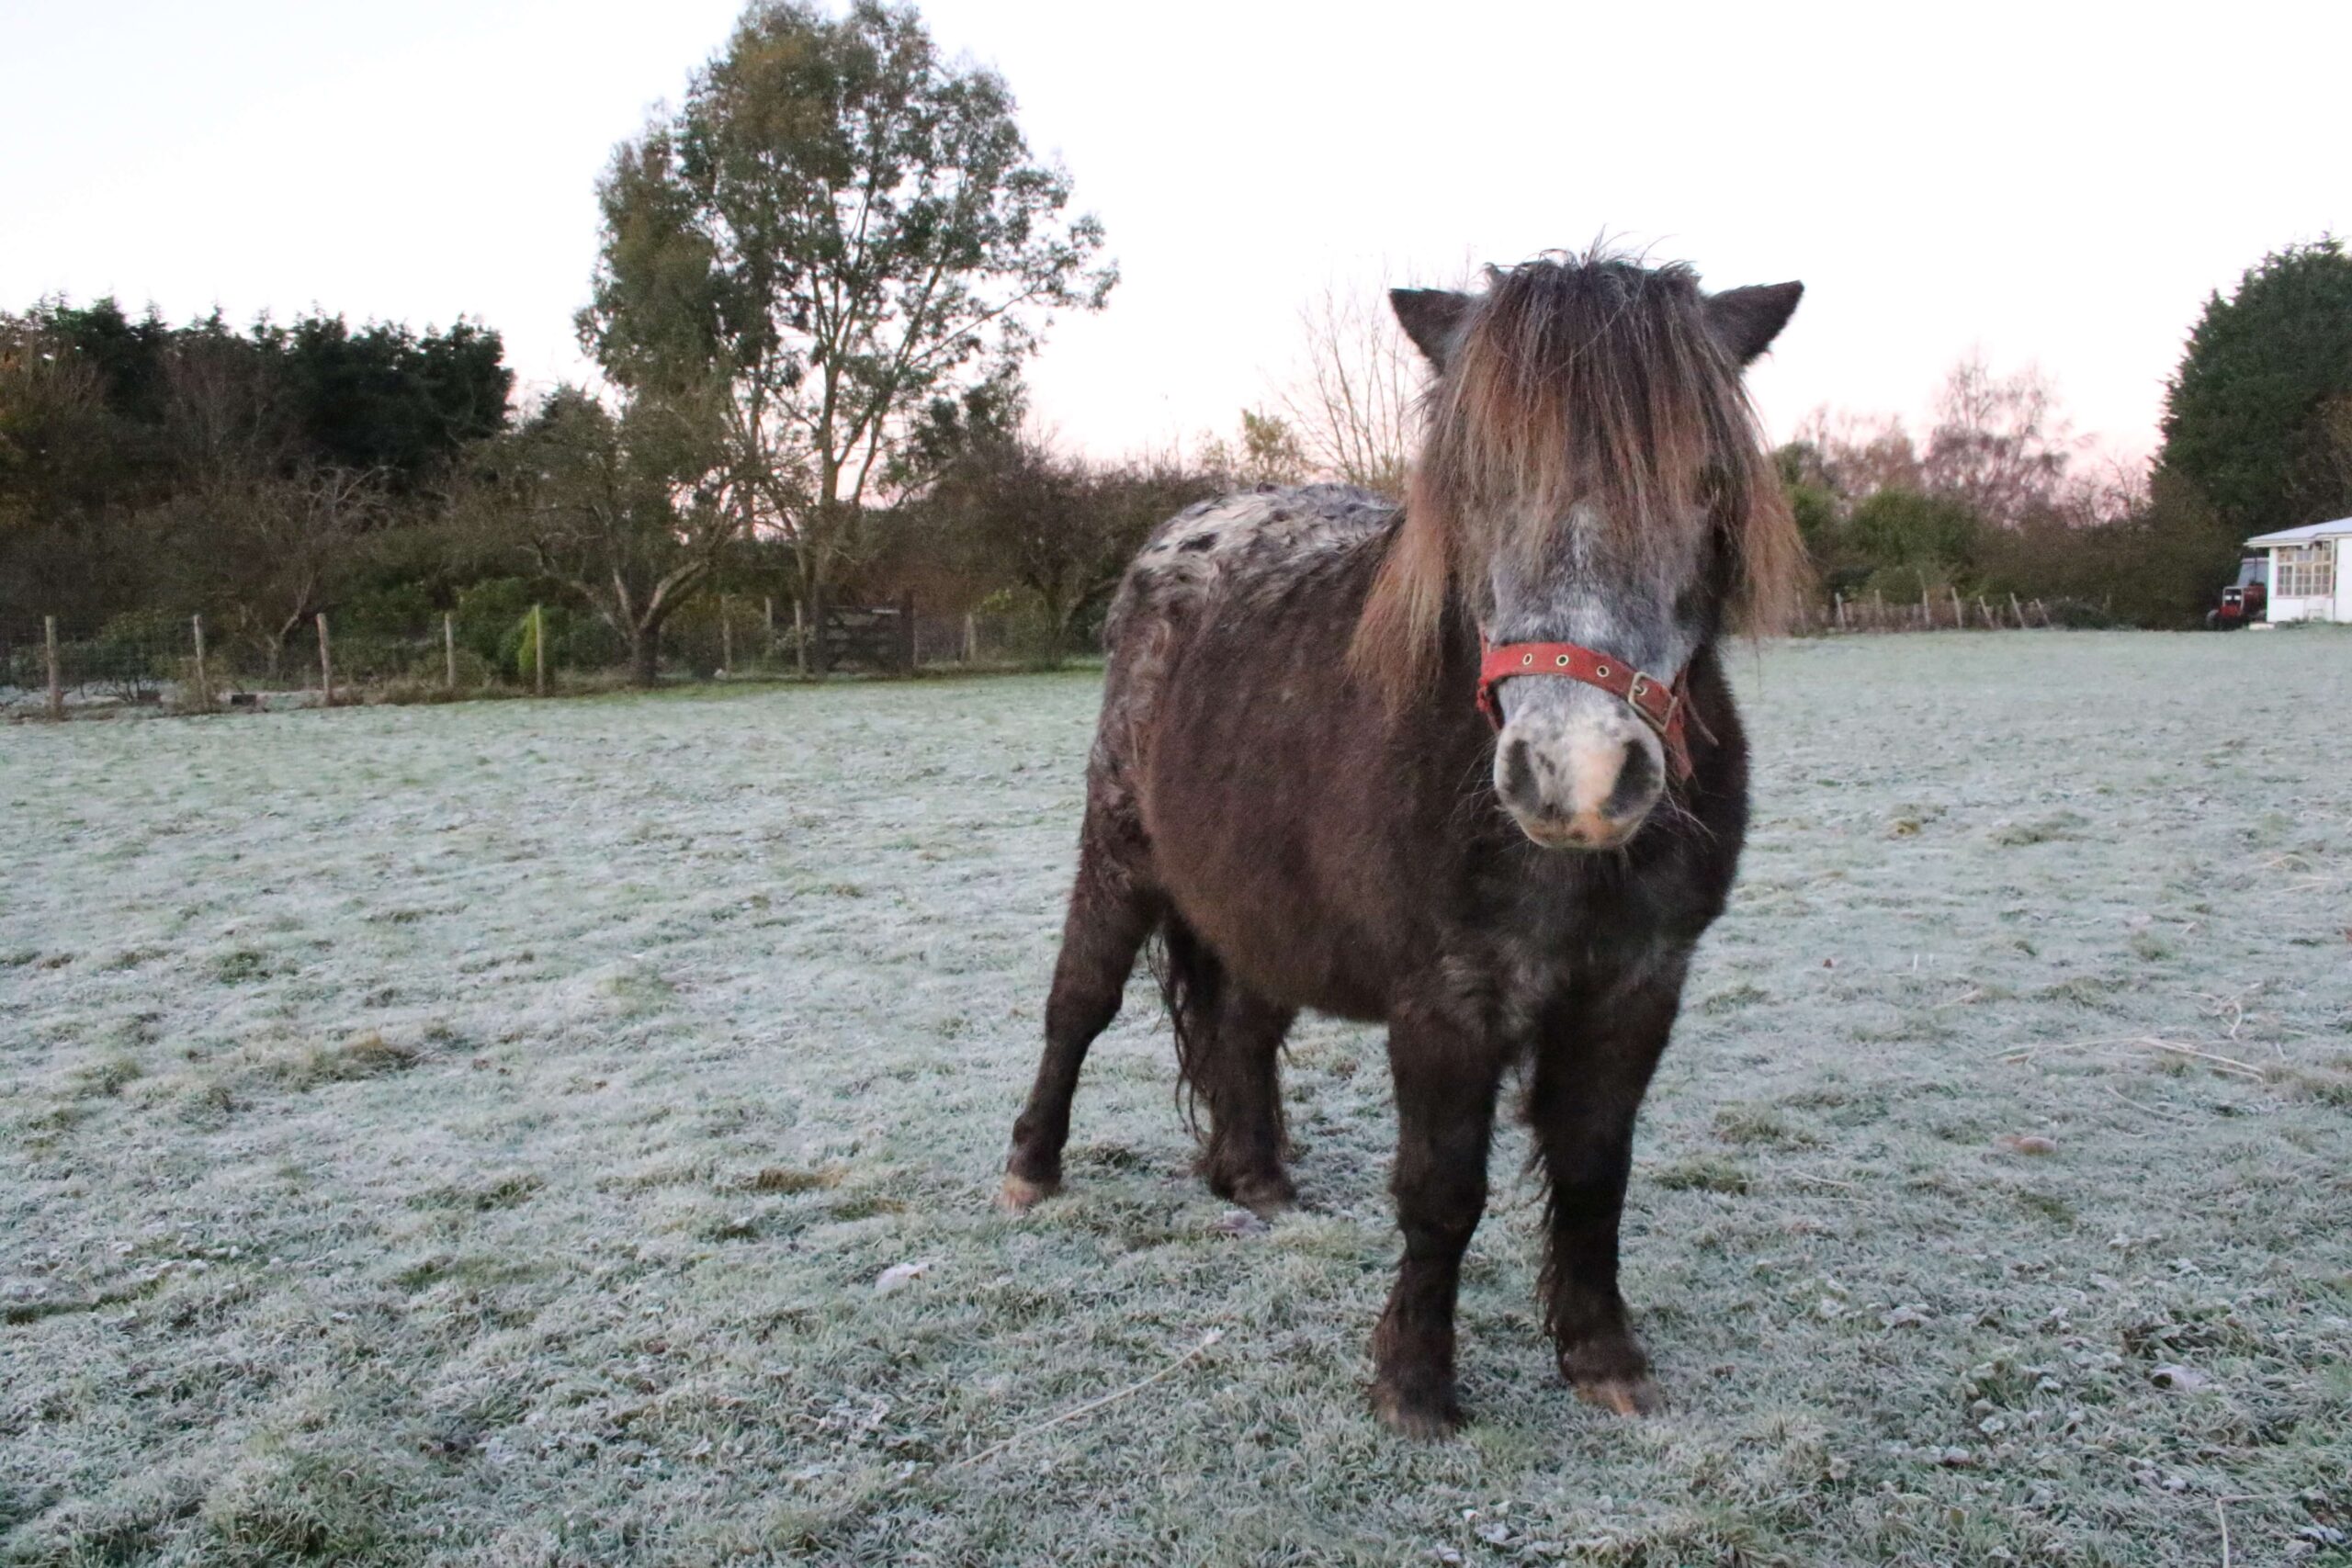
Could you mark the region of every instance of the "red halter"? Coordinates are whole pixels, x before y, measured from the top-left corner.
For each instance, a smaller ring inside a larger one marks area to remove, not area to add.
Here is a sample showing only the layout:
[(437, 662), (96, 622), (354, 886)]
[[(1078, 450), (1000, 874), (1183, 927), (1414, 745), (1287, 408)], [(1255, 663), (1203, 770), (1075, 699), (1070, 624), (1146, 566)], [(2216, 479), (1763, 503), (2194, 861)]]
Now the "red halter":
[(1616, 660), (1571, 642), (1514, 643), (1490, 648), (1481, 637), (1482, 658), (1477, 694), (1477, 707), (1498, 730), (1503, 721), (1496, 689), (1507, 679), (1531, 675), (1562, 676), (1606, 691), (1624, 701), (1661, 739), (1674, 778), (1686, 781), (1692, 773), (1680, 680), (1665, 683)]

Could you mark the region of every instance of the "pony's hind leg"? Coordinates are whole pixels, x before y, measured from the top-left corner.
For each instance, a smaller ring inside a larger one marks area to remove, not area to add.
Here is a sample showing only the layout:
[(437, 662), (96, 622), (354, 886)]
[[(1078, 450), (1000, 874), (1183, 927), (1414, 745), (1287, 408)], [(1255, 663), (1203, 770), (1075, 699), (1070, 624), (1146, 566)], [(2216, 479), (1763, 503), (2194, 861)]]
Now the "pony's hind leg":
[(1119, 853), (1125, 847), (1091, 807), (1046, 1013), (1046, 1044), (1028, 1100), (1016, 1122), (1000, 1201), (1007, 1209), (1023, 1211), (1058, 1188), (1074, 1092), (1089, 1046), (1117, 1014), (1136, 955), (1160, 917), (1159, 902), (1140, 886), (1132, 864)]
[(1283, 1167), (1286, 1138), (1280, 1096), (1280, 1051), (1296, 1011), (1270, 1002), (1227, 976), (1205, 1034), (1187, 1051), (1186, 1070), (1211, 1116), (1202, 1168), (1213, 1192), (1268, 1218), (1295, 1203), (1297, 1195)]

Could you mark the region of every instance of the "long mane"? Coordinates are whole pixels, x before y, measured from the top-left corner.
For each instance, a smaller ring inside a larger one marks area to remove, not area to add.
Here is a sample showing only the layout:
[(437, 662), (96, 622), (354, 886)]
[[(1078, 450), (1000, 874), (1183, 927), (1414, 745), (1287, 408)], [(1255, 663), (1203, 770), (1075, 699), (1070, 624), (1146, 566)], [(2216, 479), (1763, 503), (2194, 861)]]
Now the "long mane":
[(1696, 274), (1680, 264), (1650, 269), (1628, 260), (1597, 254), (1496, 270), (1458, 332), (1453, 352), (1425, 396), (1425, 440), (1408, 486), (1405, 515), (1393, 536), (1351, 639), (1351, 662), (1396, 702), (1433, 678), (1445, 607), (1505, 549), (1539, 559), (1556, 547), (1574, 510), (1604, 522), (1594, 546), (1621, 571), (1655, 573), (1688, 553), (1670, 547), (1697, 517), (1721, 531), (1732, 570), (1726, 615), (1733, 628), (1761, 636), (1785, 625), (1807, 582), (1804, 551), (1735, 361), (1710, 328)]

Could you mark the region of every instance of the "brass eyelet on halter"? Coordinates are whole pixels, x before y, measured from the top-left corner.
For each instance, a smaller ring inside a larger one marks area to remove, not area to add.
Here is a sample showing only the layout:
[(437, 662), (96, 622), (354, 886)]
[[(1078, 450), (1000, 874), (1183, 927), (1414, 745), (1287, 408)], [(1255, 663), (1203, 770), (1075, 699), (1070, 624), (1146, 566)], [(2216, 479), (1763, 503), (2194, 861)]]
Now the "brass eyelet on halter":
[(1610, 666), (1603, 662), (1596, 665), (1595, 673), (1597, 678), (1608, 678), (1611, 672)]
[(1559, 667), (1566, 668), (1570, 664), (1570, 657), (1564, 654), (1557, 656), (1556, 662)]

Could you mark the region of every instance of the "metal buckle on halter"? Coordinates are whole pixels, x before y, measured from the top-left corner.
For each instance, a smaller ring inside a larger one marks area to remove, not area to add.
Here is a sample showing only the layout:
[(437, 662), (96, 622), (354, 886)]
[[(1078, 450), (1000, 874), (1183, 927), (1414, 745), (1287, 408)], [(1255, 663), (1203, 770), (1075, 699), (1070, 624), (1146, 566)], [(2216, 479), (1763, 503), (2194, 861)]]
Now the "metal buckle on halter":
[(1644, 704), (1644, 698), (1653, 692), (1661, 689), (1659, 683), (1653, 681), (1645, 673), (1636, 671), (1634, 674), (1625, 699), (1635, 712), (1662, 737), (1671, 727), (1681, 699), (1679, 692), (1670, 683), (1663, 686), (1668, 697), (1668, 707), (1663, 715), (1655, 714)]

